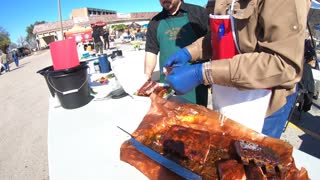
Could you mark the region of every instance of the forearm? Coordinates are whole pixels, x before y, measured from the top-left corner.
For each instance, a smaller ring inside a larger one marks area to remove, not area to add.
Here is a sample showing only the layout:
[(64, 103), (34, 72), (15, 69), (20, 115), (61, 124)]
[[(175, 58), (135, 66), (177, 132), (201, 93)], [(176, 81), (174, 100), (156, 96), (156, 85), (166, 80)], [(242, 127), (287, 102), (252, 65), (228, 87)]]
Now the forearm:
[(144, 67), (144, 71), (145, 75), (147, 75), (148, 78), (151, 78), (153, 72), (157, 63), (157, 55), (153, 53), (149, 52), (146, 52), (145, 57)]
[(297, 57), (295, 62), (285, 57), (280, 56), (262, 52), (260, 53), (247, 53), (234, 56), (232, 59), (226, 60), (213, 61), (205, 63), (203, 67), (203, 72), (204, 80), (205, 84), (218, 84), (220, 85), (236, 87), (240, 89), (257, 89), (266, 88), (279, 87), (287, 89), (292, 89), (296, 83), (300, 80), (302, 72), (302, 58)]

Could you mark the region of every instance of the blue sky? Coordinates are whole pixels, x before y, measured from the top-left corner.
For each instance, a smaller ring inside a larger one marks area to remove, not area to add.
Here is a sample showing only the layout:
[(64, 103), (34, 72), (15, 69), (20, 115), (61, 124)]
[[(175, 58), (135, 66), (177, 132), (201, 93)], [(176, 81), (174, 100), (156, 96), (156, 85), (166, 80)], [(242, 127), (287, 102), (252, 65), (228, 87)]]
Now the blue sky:
[[(37, 21), (55, 22), (59, 20), (58, 7), (58, 0), (14, 0), (10, 1), (6, 0), (1, 2), (0, 21), (0, 26), (4, 28), (10, 35), (11, 42), (17, 43), (17, 39), (21, 36), (26, 37), (26, 27), (32, 24)], [(62, 19), (64, 20), (68, 19), (73, 9), (87, 7), (104, 9), (117, 11), (119, 13), (142, 12), (154, 12), (162, 10), (159, 0), (140, 0), (136, 1), (130, 0), (60, 0), (61, 6)], [(183, 0), (187, 3), (196, 4), (202, 6), (206, 4), (208, 0)]]

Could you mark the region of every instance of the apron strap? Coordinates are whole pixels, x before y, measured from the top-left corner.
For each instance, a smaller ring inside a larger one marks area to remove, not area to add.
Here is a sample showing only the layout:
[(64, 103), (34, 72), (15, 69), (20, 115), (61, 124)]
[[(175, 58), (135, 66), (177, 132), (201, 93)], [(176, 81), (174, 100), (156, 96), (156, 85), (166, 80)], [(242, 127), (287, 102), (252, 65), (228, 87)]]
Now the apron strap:
[(236, 47), (239, 54), (241, 54), (241, 52), (239, 46), (237, 42), (237, 38), (235, 32), (235, 26), (233, 14), (234, 10), (233, 12), (234, 8), (234, 4), (236, 0), (232, 0), (232, 2), (230, 10), (231, 12), (230, 17), (231, 23), (232, 33), (234, 41), (234, 43)]

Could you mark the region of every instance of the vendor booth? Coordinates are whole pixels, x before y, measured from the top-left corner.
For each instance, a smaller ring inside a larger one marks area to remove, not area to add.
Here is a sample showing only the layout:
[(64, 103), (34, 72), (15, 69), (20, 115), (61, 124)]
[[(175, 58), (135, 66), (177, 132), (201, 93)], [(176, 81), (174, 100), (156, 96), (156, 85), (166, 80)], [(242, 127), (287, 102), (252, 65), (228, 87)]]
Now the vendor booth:
[(75, 24), (73, 28), (72, 28), (68, 31), (63, 34), (65, 34), (65, 38), (68, 39), (74, 38), (78, 43), (81, 42), (83, 43), (92, 41), (92, 29), (90, 27), (86, 28), (80, 26), (76, 24)]

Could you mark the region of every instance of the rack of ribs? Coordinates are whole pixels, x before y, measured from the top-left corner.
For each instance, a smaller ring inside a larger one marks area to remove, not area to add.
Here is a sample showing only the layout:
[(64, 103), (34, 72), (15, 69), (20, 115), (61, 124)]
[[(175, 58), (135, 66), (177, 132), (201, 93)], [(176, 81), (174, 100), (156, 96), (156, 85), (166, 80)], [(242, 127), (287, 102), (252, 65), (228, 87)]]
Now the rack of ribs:
[(149, 96), (153, 93), (159, 95), (157, 96), (162, 97), (168, 92), (170, 88), (167, 86), (160, 85), (158, 82), (153, 81), (150, 79), (143, 84), (137, 92), (137, 95), (140, 96)]
[(200, 162), (202, 164), (204, 163), (209, 153), (210, 145), (210, 135), (207, 131), (195, 130), (190, 128), (182, 127), (184, 126), (172, 125), (166, 133), (161, 137), (160, 142), (162, 146), (164, 154), (173, 156), (177, 156), (183, 158), (188, 158), (188, 159)]
[(149, 80), (146, 81), (138, 91), (137, 94), (139, 96), (150, 96), (150, 95), (158, 85), (158, 83), (153, 81), (152, 82), (150, 78)]
[[(303, 167), (299, 171), (295, 165), (292, 155), (293, 147), (288, 143), (281, 140), (265, 136), (250, 129), (228, 118), (221, 124), (219, 120), (219, 113), (198, 105), (192, 104), (182, 104), (174, 102), (161, 98), (154, 94), (151, 94), (152, 103), (148, 112), (138, 127), (132, 134), (135, 139), (166, 157), (186, 168), (202, 176), (203, 179), (299, 179), (304, 180), (309, 179), (307, 172)], [(122, 145), (120, 151), (120, 159), (130, 164), (135, 167), (151, 179), (181, 179), (181, 177), (152, 160), (134, 148), (134, 147), (129, 141), (125, 141)]]

